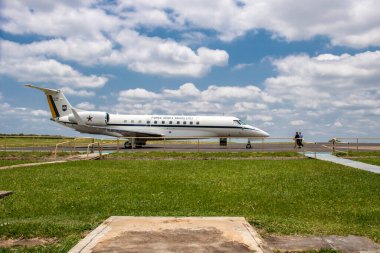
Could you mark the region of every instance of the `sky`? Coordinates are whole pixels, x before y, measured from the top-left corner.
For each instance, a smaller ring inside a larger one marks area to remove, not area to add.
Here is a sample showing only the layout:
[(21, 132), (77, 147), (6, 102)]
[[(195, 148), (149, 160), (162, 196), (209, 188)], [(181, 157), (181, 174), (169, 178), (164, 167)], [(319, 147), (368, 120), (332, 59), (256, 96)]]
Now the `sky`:
[(327, 140), (333, 137), (379, 137), (380, 121), (380, 5), (377, 0), (282, 0), (191, 0), (72, 0), (60, 1), (38, 0), (0, 0), (0, 133), (79, 135), (72, 130), (62, 127), (49, 120), (51, 116), (45, 97), (40, 91), (25, 88), (23, 83), (62, 90), (72, 105), (82, 109), (124, 114), (228, 115), (235, 116), (270, 133), (272, 137), (290, 137), (301, 130), (306, 140), (315, 141)]

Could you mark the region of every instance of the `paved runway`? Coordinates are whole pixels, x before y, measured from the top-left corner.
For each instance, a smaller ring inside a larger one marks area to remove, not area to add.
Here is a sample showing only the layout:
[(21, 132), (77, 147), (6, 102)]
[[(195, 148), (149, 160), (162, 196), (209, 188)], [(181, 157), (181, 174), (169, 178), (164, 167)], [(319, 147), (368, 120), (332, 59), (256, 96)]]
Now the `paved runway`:
[[(252, 143), (252, 149), (246, 149), (246, 143), (230, 143), (226, 146), (220, 146), (214, 143), (202, 143), (198, 145), (197, 143), (193, 144), (175, 142), (177, 143), (159, 143), (149, 144), (140, 148), (126, 149), (120, 143), (119, 148), (115, 145), (103, 145), (103, 151), (113, 152), (118, 150), (121, 152), (136, 152), (159, 151), (197, 152), (270, 152), (289, 151), (312, 152), (332, 152), (332, 143), (305, 143), (304, 147), (300, 149), (294, 148), (294, 144), (290, 143)], [(339, 144), (336, 149), (338, 151), (356, 150), (361, 151), (380, 151), (380, 143), (354, 143), (350, 144)], [(11, 147), (6, 150), (21, 151), (52, 151), (55, 147)], [(75, 148), (76, 151), (85, 152), (88, 148), (85, 146)], [(64, 151), (69, 151), (70, 147), (63, 147)], [(60, 146), (59, 151), (63, 150)]]

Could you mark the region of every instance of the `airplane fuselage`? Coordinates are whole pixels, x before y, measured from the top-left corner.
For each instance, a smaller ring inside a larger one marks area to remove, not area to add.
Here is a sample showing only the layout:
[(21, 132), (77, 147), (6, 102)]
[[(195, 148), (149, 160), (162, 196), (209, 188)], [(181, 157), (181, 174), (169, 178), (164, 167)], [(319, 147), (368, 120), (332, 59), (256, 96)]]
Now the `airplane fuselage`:
[[(67, 116), (55, 120), (61, 124), (73, 128), (78, 131), (93, 134), (102, 134), (117, 137), (143, 137), (144, 133), (148, 136), (162, 136), (162, 138), (179, 139), (195, 137), (203, 138), (222, 137), (269, 137), (267, 133), (255, 127), (245, 124), (235, 117), (223, 116), (207, 116), (151, 115), (132, 115), (110, 114), (105, 114), (104, 119), (100, 121), (93, 116), (92, 112), (83, 112), (82, 116), (85, 124), (101, 126), (103, 128), (87, 128), (75, 123), (72, 119)], [(97, 119), (97, 124), (92, 122)]]

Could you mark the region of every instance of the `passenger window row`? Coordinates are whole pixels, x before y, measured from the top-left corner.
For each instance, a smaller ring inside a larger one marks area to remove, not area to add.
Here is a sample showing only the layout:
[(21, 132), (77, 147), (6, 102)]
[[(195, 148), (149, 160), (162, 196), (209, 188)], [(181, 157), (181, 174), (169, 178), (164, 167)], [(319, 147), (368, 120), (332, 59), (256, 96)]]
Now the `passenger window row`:
[[(193, 121), (188, 121), (189, 125), (193, 125), (194, 123)], [(170, 125), (174, 124), (173, 121), (168, 121), (169, 126)], [(163, 125), (166, 124), (166, 121), (161, 121), (162, 126)], [(181, 121), (176, 121), (176, 124), (179, 125), (181, 124)], [(132, 124), (136, 122), (134, 121), (136, 120), (130, 120), (131, 125)], [(141, 124), (142, 122), (142, 120), (140, 120), (136, 121), (137, 123)], [(185, 125), (187, 124), (187, 121), (183, 121), (182, 124)], [(200, 125), (200, 122), (198, 121), (196, 122), (195, 123), (196, 125)], [(151, 124), (151, 121), (146, 121), (146, 124)], [(153, 124), (159, 124), (158, 121), (154, 121)], [(128, 120), (124, 120), (124, 123), (128, 123)]]

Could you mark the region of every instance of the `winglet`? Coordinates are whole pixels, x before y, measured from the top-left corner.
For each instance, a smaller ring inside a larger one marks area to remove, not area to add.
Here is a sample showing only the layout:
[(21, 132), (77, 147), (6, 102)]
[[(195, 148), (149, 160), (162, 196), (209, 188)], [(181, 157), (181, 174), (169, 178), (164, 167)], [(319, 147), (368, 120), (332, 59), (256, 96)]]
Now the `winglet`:
[(85, 125), (85, 123), (80, 117), (76, 110), (76, 109), (73, 108), (71, 109), (75, 118), (75, 121), (76, 119), (78, 125)]

